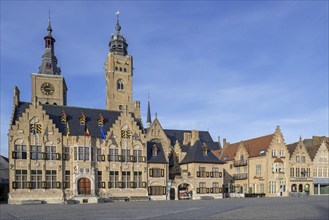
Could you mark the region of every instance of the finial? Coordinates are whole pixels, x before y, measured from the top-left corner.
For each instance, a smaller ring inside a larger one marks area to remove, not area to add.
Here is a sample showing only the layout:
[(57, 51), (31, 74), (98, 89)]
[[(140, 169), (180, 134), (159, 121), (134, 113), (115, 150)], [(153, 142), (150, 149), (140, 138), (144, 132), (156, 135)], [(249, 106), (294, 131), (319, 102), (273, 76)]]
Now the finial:
[(48, 35), (51, 35), (52, 30), (51, 25), (51, 21), (50, 12), (50, 8), (48, 12), (49, 14), (48, 21), (48, 25), (47, 32), (48, 30)]
[(301, 134), (299, 140), (302, 141), (302, 139)]
[(155, 117), (157, 120), (157, 113), (155, 113)]
[(118, 11), (115, 13), (117, 17), (117, 23), (115, 28), (118, 34), (120, 32), (121, 28), (120, 24), (119, 23), (119, 16), (120, 12)]

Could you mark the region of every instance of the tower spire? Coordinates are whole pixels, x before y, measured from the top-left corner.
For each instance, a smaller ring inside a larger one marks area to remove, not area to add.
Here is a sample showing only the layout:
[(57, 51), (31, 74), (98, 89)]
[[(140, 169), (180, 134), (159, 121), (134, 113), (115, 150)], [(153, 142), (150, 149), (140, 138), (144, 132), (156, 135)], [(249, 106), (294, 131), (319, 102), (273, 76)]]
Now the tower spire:
[(119, 21), (119, 16), (120, 12), (118, 11), (114, 14), (116, 14), (117, 21), (115, 26), (116, 34), (112, 34), (111, 39), (109, 45), (110, 49), (110, 53), (111, 52), (117, 55), (125, 56), (129, 53), (127, 53), (127, 49), (128, 45), (124, 36), (120, 33), (121, 27)]
[(149, 91), (148, 94), (148, 102), (147, 117), (147, 122), (146, 120), (147, 128), (149, 128), (150, 127), (152, 122), (151, 117), (150, 104), (150, 100)]
[(117, 17), (117, 23), (115, 28), (117, 32), (117, 35), (120, 33), (121, 27), (119, 23), (119, 16), (120, 12), (118, 11), (115, 13)]
[(50, 10), (49, 8), (48, 14), (49, 12), (48, 22), (48, 26), (47, 30), (48, 32), (48, 36), (51, 36), (52, 31), (51, 24)]

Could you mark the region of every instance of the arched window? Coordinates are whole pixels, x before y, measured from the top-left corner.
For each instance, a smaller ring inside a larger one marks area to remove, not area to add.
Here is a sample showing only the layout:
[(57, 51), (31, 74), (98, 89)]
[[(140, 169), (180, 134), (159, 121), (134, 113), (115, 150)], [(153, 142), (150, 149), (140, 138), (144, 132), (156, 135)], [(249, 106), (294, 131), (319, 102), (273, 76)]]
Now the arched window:
[(120, 70), (121, 73), (122, 71), (122, 67), (121, 66), (119, 70)]
[(118, 67), (115, 67), (115, 70), (118, 71)]
[(120, 80), (122, 79), (118, 80), (117, 85), (117, 90), (123, 90), (124, 88), (124, 84), (122, 80)]

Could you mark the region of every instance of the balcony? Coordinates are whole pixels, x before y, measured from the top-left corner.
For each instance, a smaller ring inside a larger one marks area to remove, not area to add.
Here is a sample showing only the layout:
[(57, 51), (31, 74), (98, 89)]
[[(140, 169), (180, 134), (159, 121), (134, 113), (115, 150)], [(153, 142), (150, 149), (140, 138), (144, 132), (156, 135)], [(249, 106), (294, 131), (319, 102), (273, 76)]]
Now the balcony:
[(233, 177), (234, 180), (243, 180), (248, 178), (248, 173), (241, 173), (239, 174), (234, 174)]
[(247, 160), (237, 160), (239, 161), (234, 161), (234, 165), (235, 167), (246, 166), (247, 164)]

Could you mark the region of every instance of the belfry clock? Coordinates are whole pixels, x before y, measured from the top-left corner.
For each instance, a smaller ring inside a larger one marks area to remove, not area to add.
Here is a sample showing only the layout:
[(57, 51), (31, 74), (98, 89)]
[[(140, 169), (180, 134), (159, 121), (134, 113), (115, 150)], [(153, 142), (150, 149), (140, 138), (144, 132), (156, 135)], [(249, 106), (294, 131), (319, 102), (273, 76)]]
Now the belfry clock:
[(47, 82), (43, 83), (41, 86), (41, 90), (43, 94), (48, 95), (52, 95), (54, 91), (54, 87), (51, 83)]

